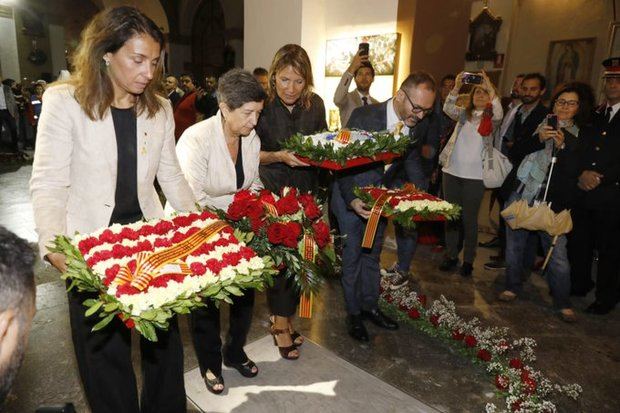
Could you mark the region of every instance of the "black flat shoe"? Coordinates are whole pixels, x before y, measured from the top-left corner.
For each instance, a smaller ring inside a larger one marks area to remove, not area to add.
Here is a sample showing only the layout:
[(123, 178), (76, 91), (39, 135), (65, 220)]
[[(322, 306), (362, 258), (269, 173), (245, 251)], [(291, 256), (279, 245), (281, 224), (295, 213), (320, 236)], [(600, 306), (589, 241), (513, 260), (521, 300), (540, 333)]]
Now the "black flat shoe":
[[(244, 363), (234, 363), (227, 361), (229, 360), (224, 359), (223, 364), (227, 367), (233, 368), (237, 370), (242, 376), (249, 378), (255, 377), (258, 373), (258, 369), (256, 365), (253, 361), (249, 359)], [(257, 371), (252, 371), (255, 367)]]
[(471, 263), (465, 262), (464, 262), (461, 267), (459, 273), (461, 276), (467, 278), (467, 277), (471, 277), (473, 272), (473, 266)]
[(382, 328), (390, 330), (398, 330), (398, 324), (393, 320), (387, 316), (378, 309), (375, 309), (371, 311), (362, 311), (361, 314), (362, 318), (370, 320), (374, 324)]
[(363, 342), (369, 342), (369, 336), (367, 331), (363, 323), (360, 315), (348, 315), (347, 318), (347, 326), (348, 334), (353, 338), (358, 341)]
[(449, 272), (455, 270), (458, 264), (458, 258), (445, 258), (443, 262), (439, 265), (438, 269), (443, 272)]
[[(211, 393), (218, 395), (222, 393), (225, 387), (224, 386), (224, 380), (221, 374), (213, 379), (209, 379), (207, 374), (211, 371), (207, 371), (204, 376), (204, 380), (207, 388)], [(221, 389), (217, 389), (213, 388), (217, 385), (221, 385), (222, 387)]]

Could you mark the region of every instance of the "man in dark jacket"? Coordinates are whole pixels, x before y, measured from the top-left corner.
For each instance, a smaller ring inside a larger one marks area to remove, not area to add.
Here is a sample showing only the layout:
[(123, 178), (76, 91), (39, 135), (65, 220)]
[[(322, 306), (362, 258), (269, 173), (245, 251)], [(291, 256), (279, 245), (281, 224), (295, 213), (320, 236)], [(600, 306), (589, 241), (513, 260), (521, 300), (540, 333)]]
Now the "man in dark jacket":
[[(372, 248), (364, 250), (361, 245), (366, 222), (371, 212), (365, 208), (363, 201), (356, 197), (353, 188), (369, 185), (382, 185), (384, 166), (380, 162), (368, 165), (343, 171), (337, 176), (333, 191), (331, 207), (337, 218), (341, 234), (345, 235), (342, 260), (342, 282), (347, 313), (348, 332), (355, 339), (361, 341), (369, 341), (367, 331), (361, 319), (365, 318), (382, 328), (393, 330), (398, 328), (398, 324), (383, 314), (378, 307), (380, 275), (379, 262), (385, 222), (380, 222)], [(386, 102), (355, 108), (346, 127), (370, 131), (393, 130), (402, 127), (402, 132), (406, 134), (425, 116), (431, 112), (435, 95), (435, 82), (431, 76), (423, 72), (416, 72), (407, 77), (393, 98)]]
[(618, 280), (620, 264), (620, 206), (620, 116), (618, 112), (620, 108), (620, 57), (604, 60), (605, 70), (604, 74), (605, 80), (604, 90), (606, 101), (595, 113), (594, 124), (595, 133), (592, 138), (582, 142), (578, 186), (581, 192), (581, 197), (576, 208), (572, 210), (573, 226), (569, 250), (571, 265), (572, 294), (585, 296), (593, 286), (591, 272), (594, 248), (598, 251), (598, 263), (595, 301), (587, 308), (587, 312), (600, 315), (608, 313), (614, 308), (618, 298)]

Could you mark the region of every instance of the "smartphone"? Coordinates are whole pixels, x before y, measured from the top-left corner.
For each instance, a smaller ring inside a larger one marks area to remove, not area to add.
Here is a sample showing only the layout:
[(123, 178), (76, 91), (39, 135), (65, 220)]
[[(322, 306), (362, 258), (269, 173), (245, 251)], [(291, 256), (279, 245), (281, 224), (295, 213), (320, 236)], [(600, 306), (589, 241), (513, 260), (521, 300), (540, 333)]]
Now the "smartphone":
[(474, 84), (479, 85), (477, 84), (482, 84), (483, 80), (482, 76), (478, 74), (468, 72), (464, 72), (463, 75), (462, 79), (463, 83), (468, 84)]
[(546, 118), (547, 124), (549, 126), (556, 130), (558, 129), (558, 119), (556, 114), (548, 114)]
[(361, 55), (369, 56), (369, 43), (363, 42), (364, 43), (359, 43), (359, 49), (358, 47), (359, 52), (357, 52)]

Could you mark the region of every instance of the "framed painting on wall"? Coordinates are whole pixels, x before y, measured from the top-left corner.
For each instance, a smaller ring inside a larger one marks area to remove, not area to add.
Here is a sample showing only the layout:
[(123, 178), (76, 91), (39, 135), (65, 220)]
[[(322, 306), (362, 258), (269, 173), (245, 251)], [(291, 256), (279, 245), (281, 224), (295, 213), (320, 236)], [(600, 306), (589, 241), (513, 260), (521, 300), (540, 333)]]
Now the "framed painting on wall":
[(359, 43), (365, 42), (369, 43), (369, 59), (375, 70), (376, 76), (389, 75), (394, 75), (398, 54), (398, 49), (400, 37), (399, 33), (390, 33), (378, 35), (361, 36), (343, 39), (333, 39), (327, 40), (326, 49), (325, 77), (340, 77), (346, 70), (350, 64), (353, 56), (358, 50)]
[(550, 42), (546, 69), (547, 85), (547, 90), (551, 92), (560, 84), (572, 81), (581, 81), (589, 83), (591, 74), (596, 38), (580, 38), (582, 39), (559, 40)]
[(608, 57), (616, 57), (620, 56), (620, 21), (610, 23), (610, 27), (609, 42)]

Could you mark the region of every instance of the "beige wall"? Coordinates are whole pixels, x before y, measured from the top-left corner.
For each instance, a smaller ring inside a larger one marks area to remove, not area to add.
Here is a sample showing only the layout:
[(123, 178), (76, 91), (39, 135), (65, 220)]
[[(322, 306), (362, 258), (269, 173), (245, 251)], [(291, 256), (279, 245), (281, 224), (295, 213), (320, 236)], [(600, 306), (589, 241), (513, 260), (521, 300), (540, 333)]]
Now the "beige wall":
[(470, 0), (443, 0), (441, 1), (417, 1), (415, 13), (415, 23), (413, 31), (413, 44), (410, 63), (410, 70), (424, 70), (432, 74), (438, 81), (447, 73), (457, 73), (463, 69), (463, 61), (466, 50), (470, 12)]
[(600, 86), (601, 62), (606, 56), (608, 45), (608, 29), (613, 13), (611, 1), (593, 0), (517, 0), (515, 4), (512, 20), (514, 26), (510, 37), (509, 54), (506, 61), (502, 85), (502, 90), (506, 92), (514, 76), (519, 73), (537, 71), (545, 74), (550, 41), (583, 38), (596, 37), (596, 47), (593, 61), (590, 81), (595, 90)]

